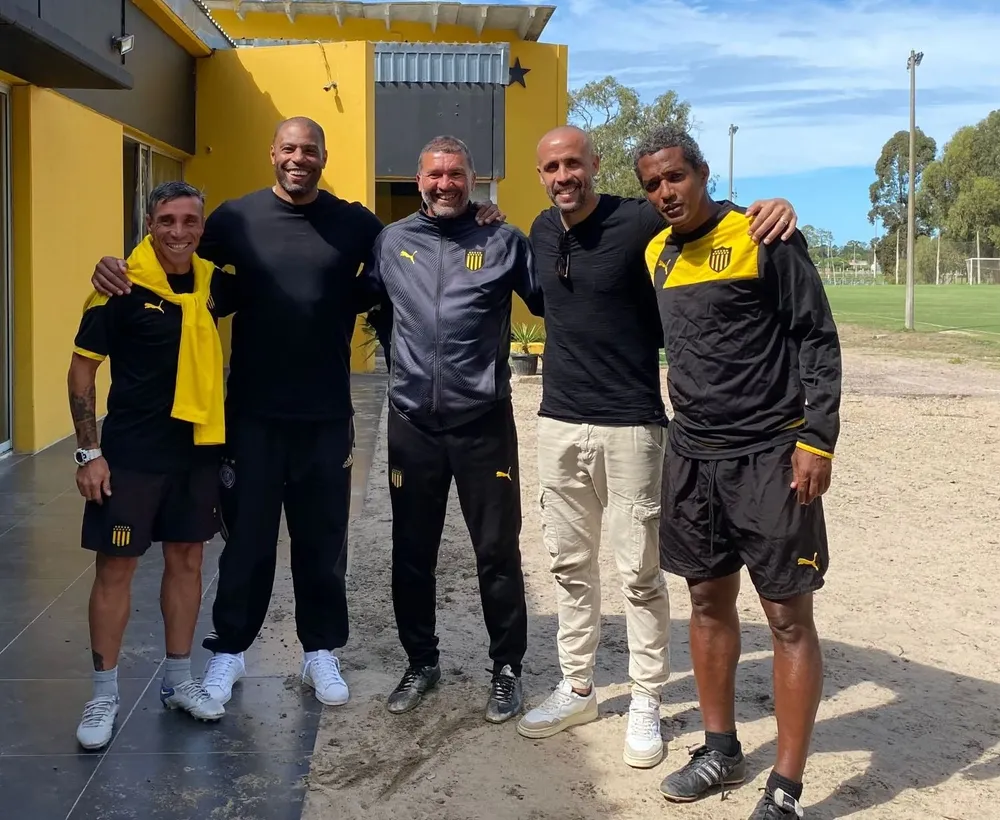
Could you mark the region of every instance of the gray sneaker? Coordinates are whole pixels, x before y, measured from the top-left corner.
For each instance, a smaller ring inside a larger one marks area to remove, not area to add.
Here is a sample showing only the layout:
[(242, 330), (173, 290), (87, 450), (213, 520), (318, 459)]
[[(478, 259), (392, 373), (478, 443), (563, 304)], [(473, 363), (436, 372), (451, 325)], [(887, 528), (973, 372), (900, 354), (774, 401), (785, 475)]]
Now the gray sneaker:
[(522, 686), (520, 677), (514, 675), (510, 665), (506, 665), (499, 671), (494, 673), (491, 684), (491, 691), (486, 712), (486, 720), (492, 723), (502, 723), (520, 713), (522, 706)]
[(547, 738), (571, 727), (591, 722), (598, 718), (598, 705), (595, 690), (592, 686), (589, 695), (583, 696), (575, 693), (570, 682), (564, 679), (545, 700), (522, 717), (517, 726), (518, 733), (525, 737), (534, 739)]
[(105, 695), (93, 699), (86, 704), (81, 721), (77, 730), (77, 739), (82, 747), (89, 750), (101, 749), (111, 740), (114, 724), (119, 708), (119, 697)]
[(160, 699), (166, 709), (178, 709), (188, 713), (196, 719), (204, 721), (218, 721), (225, 713), (225, 708), (211, 696), (200, 681), (190, 679), (171, 688), (161, 684)]
[(441, 677), (440, 665), (418, 668), (408, 667), (397, 686), (389, 695), (387, 701), (387, 708), (390, 713), (401, 714), (414, 709), (422, 700), (425, 694), (437, 684)]

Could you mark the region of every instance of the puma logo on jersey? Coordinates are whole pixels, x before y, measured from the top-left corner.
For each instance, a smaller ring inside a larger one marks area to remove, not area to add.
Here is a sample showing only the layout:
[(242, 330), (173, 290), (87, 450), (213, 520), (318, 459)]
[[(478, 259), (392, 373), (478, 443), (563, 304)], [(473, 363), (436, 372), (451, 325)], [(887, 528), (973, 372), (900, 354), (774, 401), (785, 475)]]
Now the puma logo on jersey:
[(413, 264), (415, 264), (415, 257), (416, 251), (412, 253), (404, 250), (400, 252), (400, 257), (408, 259)]
[(161, 300), (158, 306), (148, 302), (144, 303), (144, 308), (158, 311), (165, 315), (163, 308), (163, 301)]
[(501, 471), (496, 471), (496, 478), (501, 479), (505, 479), (511, 481), (511, 477), (510, 473), (511, 469), (509, 467), (507, 472)]

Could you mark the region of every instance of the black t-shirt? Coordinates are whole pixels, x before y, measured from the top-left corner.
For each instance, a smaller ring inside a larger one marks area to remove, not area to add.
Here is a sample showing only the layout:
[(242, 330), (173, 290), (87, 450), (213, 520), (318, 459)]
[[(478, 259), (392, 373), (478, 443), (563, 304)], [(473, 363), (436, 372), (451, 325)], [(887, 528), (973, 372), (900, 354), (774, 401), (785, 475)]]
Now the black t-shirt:
[[(153, 473), (181, 471), (219, 459), (220, 447), (212, 445), (195, 445), (193, 424), (170, 417), (174, 401), (182, 322), (182, 308), (134, 284), (129, 294), (114, 297), (84, 312), (75, 340), (75, 352), (96, 360), (110, 358), (111, 384), (108, 400), (108, 413), (101, 430), (101, 449), (110, 466)], [(194, 275), (189, 274), (169, 274), (168, 280), (175, 293), (193, 292)], [(229, 275), (218, 271), (214, 279)]]
[(280, 198), (269, 188), (224, 203), (209, 216), (197, 254), (220, 267), (233, 265), (238, 299), (233, 323), (227, 404), (239, 412), (272, 418), (331, 420), (350, 417), (353, 413), (350, 390), (351, 344), (357, 315), (352, 299), (352, 284), (384, 225), (370, 210), (321, 190), (313, 203), (296, 206)]
[[(544, 297), (546, 330), (543, 391), (539, 415), (565, 421), (607, 425), (634, 425), (665, 422), (665, 412), (660, 387), (659, 350), (662, 346), (662, 330), (652, 283), (645, 265), (645, 249), (650, 240), (664, 229), (664, 221), (649, 202), (604, 194), (592, 215), (565, 232), (557, 207), (540, 213), (529, 232)], [(568, 278), (558, 276), (557, 265), (562, 243), (568, 244), (569, 264)]]

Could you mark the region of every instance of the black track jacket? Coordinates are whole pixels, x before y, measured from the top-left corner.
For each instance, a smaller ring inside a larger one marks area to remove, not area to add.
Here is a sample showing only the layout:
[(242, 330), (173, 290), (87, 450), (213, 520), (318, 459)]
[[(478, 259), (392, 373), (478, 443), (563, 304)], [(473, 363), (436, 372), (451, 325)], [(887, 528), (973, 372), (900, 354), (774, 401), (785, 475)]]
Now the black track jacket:
[[(387, 324), (376, 326), (389, 351), (389, 399), (395, 409), (412, 422), (428, 429), (449, 429), (476, 418), (510, 396), (510, 356), (512, 296), (516, 291), (534, 315), (543, 316), (543, 302), (530, 243), (522, 232), (509, 224), (477, 225), (475, 205), (453, 219), (434, 217), (422, 210), (388, 226), (378, 235), (371, 260), (357, 279), (357, 299), (359, 313), (387, 300), (391, 306), (391, 343)], [(389, 318), (388, 304), (378, 312)]]

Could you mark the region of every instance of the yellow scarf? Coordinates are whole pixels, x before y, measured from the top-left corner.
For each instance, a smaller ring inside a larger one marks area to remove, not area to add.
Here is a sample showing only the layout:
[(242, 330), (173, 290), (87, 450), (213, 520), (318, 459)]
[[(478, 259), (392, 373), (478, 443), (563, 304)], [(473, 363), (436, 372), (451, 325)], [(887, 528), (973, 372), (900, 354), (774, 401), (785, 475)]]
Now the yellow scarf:
[[(214, 265), (193, 254), (194, 293), (175, 293), (154, 251), (151, 236), (147, 235), (127, 259), (128, 275), (132, 282), (149, 290), (164, 300), (182, 307), (182, 325), (174, 401), (171, 416), (194, 424), (194, 441), (196, 445), (215, 445), (225, 443), (223, 366), (223, 352), (217, 328), (208, 308), (211, 280), (215, 269)], [(102, 297), (95, 293), (86, 301), (85, 310), (96, 300), (103, 301)]]

